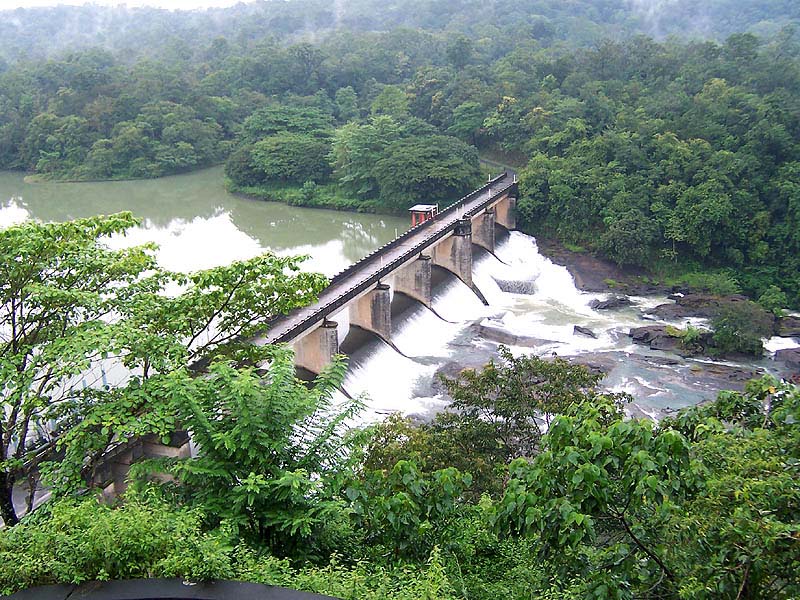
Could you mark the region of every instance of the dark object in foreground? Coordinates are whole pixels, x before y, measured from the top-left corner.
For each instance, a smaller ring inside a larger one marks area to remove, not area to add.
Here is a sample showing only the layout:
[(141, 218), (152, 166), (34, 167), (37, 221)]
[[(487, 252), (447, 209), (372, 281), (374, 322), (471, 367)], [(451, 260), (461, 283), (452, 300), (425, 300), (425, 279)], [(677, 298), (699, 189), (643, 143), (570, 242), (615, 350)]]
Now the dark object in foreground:
[(222, 600), (226, 599), (249, 600), (336, 600), (332, 597), (302, 592), (279, 587), (232, 581), (221, 581), (194, 583), (189, 583), (179, 579), (143, 579), (135, 580), (100, 582), (89, 582), (78, 586), (66, 584), (36, 587), (24, 590), (10, 596), (0, 596), (12, 600), (98, 600)]

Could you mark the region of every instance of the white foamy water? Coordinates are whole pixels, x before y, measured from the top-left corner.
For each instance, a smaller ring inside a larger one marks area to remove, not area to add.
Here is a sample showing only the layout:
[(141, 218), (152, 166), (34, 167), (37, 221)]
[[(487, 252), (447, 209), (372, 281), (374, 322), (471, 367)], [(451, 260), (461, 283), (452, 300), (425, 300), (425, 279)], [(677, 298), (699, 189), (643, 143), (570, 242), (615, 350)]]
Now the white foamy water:
[(393, 334), (393, 341), (400, 350), (409, 357), (436, 356), (445, 357), (451, 355), (451, 351), (447, 346), (448, 342), (454, 338), (462, 328), (462, 324), (446, 322), (431, 311), (425, 308), (415, 311), (413, 318), (406, 320)]
[(800, 347), (800, 339), (796, 338), (782, 337), (775, 336), (771, 338), (763, 340), (765, 350), (770, 353), (774, 353), (780, 350), (796, 348)]
[(415, 397), (414, 390), (419, 379), (432, 377), (436, 369), (436, 365), (422, 365), (409, 358), (403, 356), (384, 343), (370, 343), (370, 356), (365, 365), (351, 364), (343, 385), (344, 391), (353, 396), (363, 394), (368, 396), (367, 409), (361, 418), (368, 422), (382, 419), (387, 415), (397, 411), (407, 414), (430, 414), (432, 408), (443, 406), (443, 401), (439, 398), (428, 399)]
[[(643, 319), (642, 314), (669, 300), (665, 297), (631, 297), (631, 306), (613, 310), (594, 310), (588, 304), (595, 299), (604, 300), (614, 294), (594, 294), (578, 291), (568, 270), (541, 255), (534, 239), (519, 232), (513, 232), (498, 246), (495, 256), (481, 252), (473, 263), (473, 281), (490, 304), (486, 307), (467, 286), (452, 277), (436, 291), (433, 307), (443, 318), (456, 323), (445, 323), (427, 310), (412, 311), (403, 323), (395, 325), (393, 340), (405, 357), (383, 344), (370, 353), (356, 353), (357, 364), (351, 368), (346, 386), (349, 393), (366, 391), (370, 396), (367, 420), (376, 419), (392, 411), (427, 417), (447, 404), (435, 380), (435, 372), (442, 367), (452, 375), (461, 367), (482, 365), (495, 355), (497, 340), (503, 340), (517, 356), (525, 354), (572, 356), (589, 352), (614, 353), (605, 355), (614, 366), (603, 384), (609, 389), (631, 393), (638, 401), (628, 409), (630, 414), (658, 417), (665, 407), (680, 408), (714, 396), (715, 390), (703, 383), (686, 384), (685, 377), (692, 371), (691, 362), (670, 360), (673, 355), (633, 344), (627, 332), (632, 328), (667, 322), (659, 319)], [(774, 338), (767, 341), (768, 351), (800, 345), (786, 338)], [(681, 319), (668, 324), (704, 326), (705, 319)], [(707, 361), (711, 366), (742, 366), (729, 361)], [(576, 333), (575, 325), (589, 329), (596, 337)]]

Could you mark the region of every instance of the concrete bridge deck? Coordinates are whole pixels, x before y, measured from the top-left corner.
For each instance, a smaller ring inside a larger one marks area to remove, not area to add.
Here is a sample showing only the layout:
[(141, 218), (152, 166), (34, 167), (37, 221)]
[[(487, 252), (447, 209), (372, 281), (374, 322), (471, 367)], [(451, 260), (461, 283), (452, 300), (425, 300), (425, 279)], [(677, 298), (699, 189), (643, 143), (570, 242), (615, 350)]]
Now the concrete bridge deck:
[(423, 222), (333, 277), (329, 286), (322, 291), (316, 303), (294, 311), (272, 323), (268, 332), (254, 341), (259, 345), (282, 342), (289, 342), (299, 337), (372, 287), (406, 263), (415, 259), (428, 248), (453, 232), (460, 221), (474, 216), (492, 205), (501, 196), (516, 185), (515, 173), (506, 172), (443, 210), (434, 219)]

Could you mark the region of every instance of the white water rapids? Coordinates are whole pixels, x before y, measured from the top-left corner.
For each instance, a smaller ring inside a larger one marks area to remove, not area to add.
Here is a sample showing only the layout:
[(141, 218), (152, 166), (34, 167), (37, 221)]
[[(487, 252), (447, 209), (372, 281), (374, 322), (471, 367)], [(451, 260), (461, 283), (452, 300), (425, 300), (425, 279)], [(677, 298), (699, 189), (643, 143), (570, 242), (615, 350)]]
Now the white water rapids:
[[(628, 333), (631, 328), (664, 322), (644, 316), (650, 308), (669, 301), (664, 297), (632, 297), (633, 306), (615, 310), (594, 310), (588, 304), (595, 299), (605, 299), (608, 295), (580, 292), (568, 271), (540, 254), (533, 238), (514, 231), (499, 243), (494, 256), (482, 250), (476, 253), (473, 280), (490, 304), (486, 307), (464, 283), (447, 274), (434, 291), (433, 312), (417, 303), (394, 317), (392, 340), (402, 354), (376, 338), (367, 336), (352, 354), (344, 388), (350, 395), (365, 394), (368, 398), (366, 420), (374, 420), (396, 411), (426, 419), (449, 402), (435, 374), (440, 370), (452, 376), (464, 367), (477, 367), (495, 356), (499, 340), (507, 340), (513, 354), (532, 353), (543, 356), (572, 357), (582, 355), (591, 363), (610, 369), (602, 384), (606, 389), (629, 392), (636, 398), (629, 413), (657, 418), (666, 412), (715, 397), (719, 381), (711, 381), (700, 374), (710, 362), (712, 367), (731, 363), (686, 359), (632, 343)], [(767, 341), (768, 351), (800, 345), (800, 341), (787, 338), (773, 338)], [(769, 358), (735, 366), (772, 371), (774, 363)], [(346, 309), (334, 318), (340, 323), (340, 338), (344, 340), (349, 328)], [(590, 329), (598, 337), (594, 338), (573, 331), (576, 325)], [(697, 324), (697, 319), (685, 320)]]

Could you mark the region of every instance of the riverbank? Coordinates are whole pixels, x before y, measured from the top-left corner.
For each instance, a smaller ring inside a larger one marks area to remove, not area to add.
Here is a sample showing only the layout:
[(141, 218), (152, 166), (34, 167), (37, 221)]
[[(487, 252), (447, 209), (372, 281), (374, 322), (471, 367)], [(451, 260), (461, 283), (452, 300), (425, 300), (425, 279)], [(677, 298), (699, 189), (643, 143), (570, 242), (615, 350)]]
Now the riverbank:
[(612, 261), (596, 256), (590, 252), (570, 250), (557, 240), (537, 238), (537, 244), (541, 253), (557, 265), (564, 266), (572, 276), (578, 289), (585, 292), (596, 293), (618, 293), (637, 296), (664, 295), (680, 291), (682, 287), (654, 282), (643, 269), (623, 269)]
[[(283, 185), (240, 186), (226, 178), (224, 185), (226, 190), (232, 194), (249, 199), (284, 203), (293, 206), (311, 208), (318, 208), (361, 213), (378, 213), (378, 206), (376, 202), (369, 200), (361, 200), (343, 196), (335, 183), (306, 185), (300, 186), (287, 184)], [(388, 216), (397, 216), (382, 212)]]

